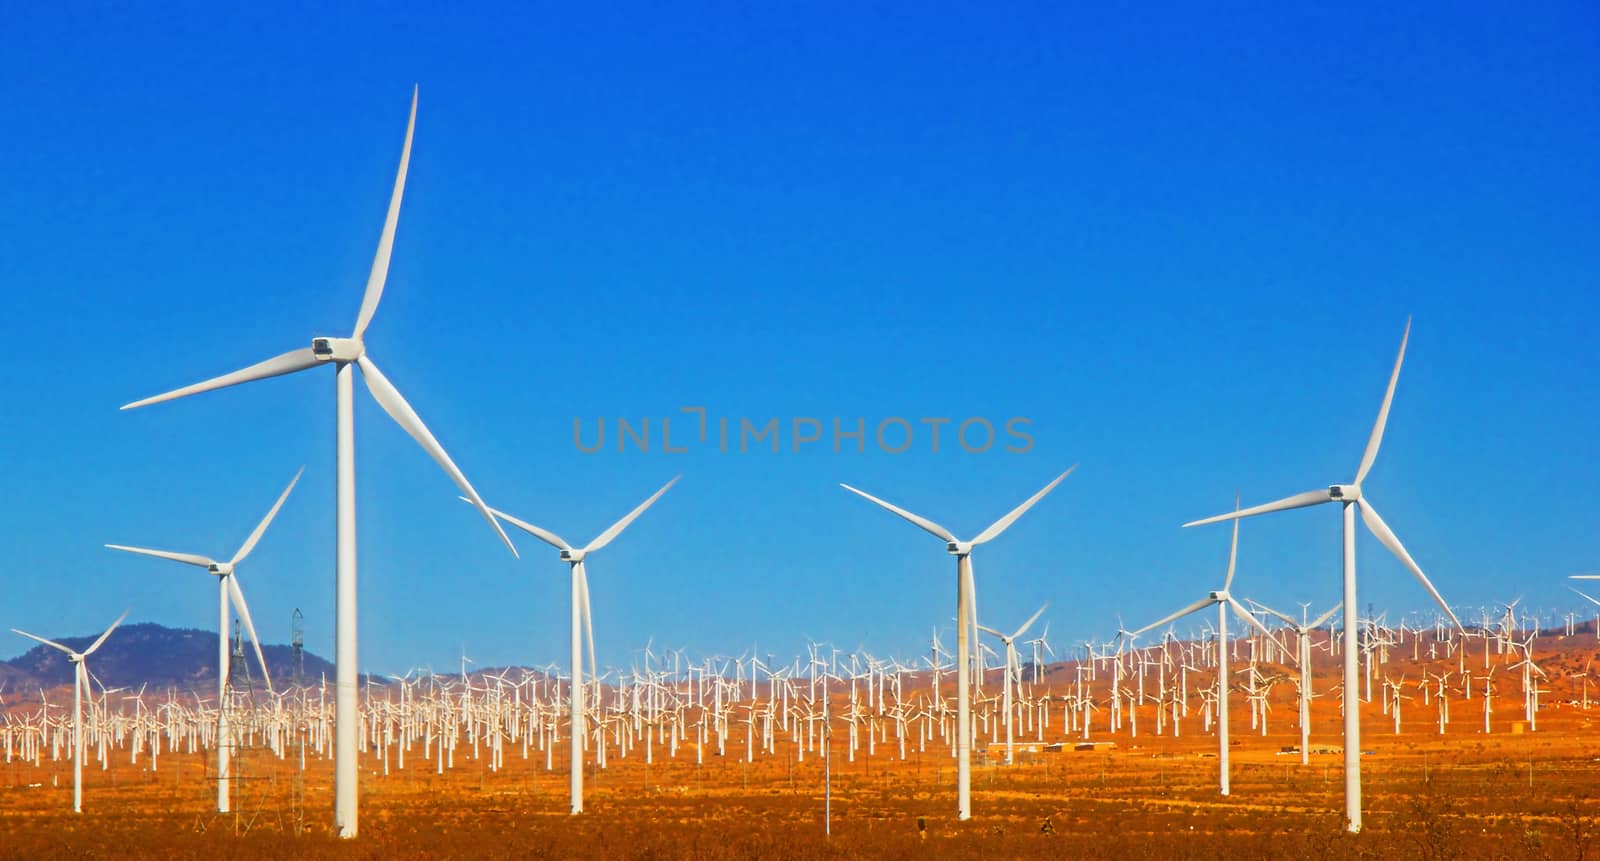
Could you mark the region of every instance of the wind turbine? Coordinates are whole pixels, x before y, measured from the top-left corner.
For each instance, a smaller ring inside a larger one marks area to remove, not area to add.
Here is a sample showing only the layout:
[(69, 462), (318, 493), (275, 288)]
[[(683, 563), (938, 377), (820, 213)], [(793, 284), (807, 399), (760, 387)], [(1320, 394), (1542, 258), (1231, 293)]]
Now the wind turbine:
[(946, 542), (947, 553), (956, 557), (958, 586), (957, 611), (957, 762), (958, 820), (970, 819), (970, 783), (972, 728), (970, 716), (970, 646), (975, 637), (976, 620), (974, 586), (970, 556), (974, 548), (998, 536), (1076, 469), (1074, 464), (1038, 492), (969, 541), (962, 541), (943, 526), (886, 502), (848, 485), (842, 487), (894, 513)]
[[(1569, 587), (1575, 592), (1600, 609), (1600, 601), (1589, 595), (1575, 588)], [(1596, 638), (1600, 640), (1600, 611), (1597, 611), (1596, 618)]]
[(1136, 637), (1156, 628), (1166, 625), (1184, 616), (1215, 605), (1217, 609), (1217, 700), (1219, 757), (1219, 789), (1222, 796), (1230, 794), (1229, 739), (1229, 690), (1227, 612), (1230, 608), (1243, 620), (1270, 636), (1270, 632), (1231, 595), (1230, 591), (1236, 568), (1238, 525), (1235, 520), (1230, 546), (1228, 565), (1223, 588), (1151, 624), (1132, 632), (1131, 636)]
[(1032, 659), (1033, 681), (1036, 685), (1041, 683), (1045, 670), (1044, 654), (1054, 657), (1053, 649), (1048, 642), (1049, 623), (1047, 622), (1045, 627), (1040, 636), (1031, 640), (1027, 641), (1032, 647)]
[(217, 798), (218, 812), (227, 813), (230, 809), (229, 777), (229, 740), (226, 702), (230, 660), (227, 631), (230, 599), (237, 610), (254, 646), (269, 692), (272, 688), (269, 671), (244, 597), (235, 575), (235, 569), (252, 551), (274, 518), (303, 473), (302, 466), (268, 512), (229, 561), (223, 563), (205, 556), (112, 544), (107, 544), (107, 548), (176, 561), (204, 568), (217, 577), (219, 588), (218, 675)]
[(1265, 504), (1183, 524), (1188, 527), (1331, 502), (1339, 502), (1342, 508), (1343, 568), (1343, 680), (1347, 706), (1344, 710), (1344, 753), (1347, 829), (1357, 833), (1361, 829), (1359, 708), (1355, 695), (1358, 679), (1358, 617), (1355, 571), (1355, 508), (1359, 507), (1362, 518), (1368, 528), (1414, 575), (1459, 629), (1464, 630), (1459, 620), (1364, 494), (1362, 485), (1378, 453), (1408, 341), (1410, 322), (1408, 318), (1397, 358), (1375, 423), (1353, 481), (1303, 493)]
[(1003, 679), (1003, 701), (1005, 712), (1006, 746), (1006, 765), (1012, 765), (1014, 761), (1013, 722), (1013, 686), (1020, 683), (1020, 663), (1017, 658), (1016, 642), (1049, 606), (1047, 601), (1020, 627), (1009, 636), (997, 630), (978, 624), (979, 629), (999, 638), (1005, 646), (1005, 667)]
[(580, 625), (587, 636), (591, 678), (596, 677), (592, 624), (586, 575), (585, 558), (607, 545), (679, 480), (679, 475), (579, 550), (552, 532), (495, 509), (490, 509), (493, 515), (557, 548), (561, 560), (569, 563), (571, 574), (571, 680), (570, 684), (571, 744), (570, 782), (571, 812), (574, 816), (583, 812), (583, 751), (586, 733), (586, 718)]
[(1300, 669), (1299, 719), (1301, 740), (1300, 749), (1302, 765), (1309, 764), (1308, 745), (1309, 740), (1311, 687), (1312, 682), (1310, 632), (1319, 628), (1340, 610), (1337, 604), (1315, 619), (1307, 622), (1308, 608), (1302, 607), (1302, 620), (1296, 622), (1292, 617), (1257, 602), (1250, 601), (1255, 607), (1284, 621), (1297, 635), (1296, 661)]
[(310, 345), (205, 381), (124, 405), (125, 410), (325, 365), (335, 369), (336, 419), (336, 641), (335, 774), (334, 828), (341, 838), (357, 836), (357, 741), (358, 719), (355, 492), (352, 367), (358, 366), (374, 399), (443, 469), (486, 519), (515, 556), (516, 550), (481, 498), (405, 399), (368, 356), (363, 338), (379, 303), (385, 284), (409, 161), (418, 95), (415, 88), (397, 175), (380, 239), (352, 334), (348, 337), (315, 337)]
[(13, 628), (13, 632), (65, 653), (74, 668), (73, 739), (74, 784), (73, 791), (73, 813), (82, 813), (82, 766), (84, 754), (84, 739), (81, 701), (84, 690), (89, 688), (89, 680), (85, 661), (88, 656), (96, 651), (127, 616), (129, 610), (125, 610), (86, 650), (79, 652), (59, 643)]

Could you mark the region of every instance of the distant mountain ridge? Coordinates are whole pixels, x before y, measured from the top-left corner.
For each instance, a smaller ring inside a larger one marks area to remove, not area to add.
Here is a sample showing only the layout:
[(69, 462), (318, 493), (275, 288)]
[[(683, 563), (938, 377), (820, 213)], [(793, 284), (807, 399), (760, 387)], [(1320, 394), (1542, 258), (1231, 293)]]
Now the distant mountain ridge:
[[(216, 684), (217, 632), (185, 628), (171, 628), (155, 623), (122, 624), (87, 662), (98, 687), (136, 689), (145, 684), (150, 691), (194, 689), (204, 695), (214, 694)], [(13, 702), (13, 692), (71, 686), (72, 670), (65, 654), (42, 644), (8, 661), (0, 661), (0, 695), (7, 704)], [(292, 683), (293, 646), (263, 644), (262, 648), (274, 688), (280, 690)], [(303, 652), (303, 680), (306, 685), (317, 685), (325, 675), (330, 685), (336, 676), (333, 663), (307, 650)], [(253, 649), (246, 638), (244, 650), (253, 686), (265, 688)], [(88, 647), (99, 634), (50, 638), (74, 650)], [(479, 685), (486, 676), (521, 669), (517, 667), (473, 669), (468, 673)], [(391, 676), (364, 673), (357, 677), (360, 685), (393, 683)], [(459, 678), (458, 674), (439, 674), (441, 678)]]
[[(217, 632), (188, 629), (172, 629), (156, 623), (136, 623), (120, 626), (88, 660), (89, 670), (98, 683), (110, 688), (137, 688), (144, 684), (155, 690), (173, 687), (214, 691), (217, 677)], [(9, 661), (0, 662), (0, 678), (6, 693), (32, 688), (70, 686), (73, 672), (65, 654), (42, 644)], [(274, 687), (283, 687), (292, 680), (292, 646), (263, 644), (262, 648)], [(331, 681), (335, 672), (331, 662), (306, 650), (303, 654), (303, 678), (307, 684), (315, 684), (325, 673)], [(73, 649), (87, 648), (99, 634), (50, 638)], [(253, 649), (247, 639), (244, 646), (254, 684), (264, 687)]]

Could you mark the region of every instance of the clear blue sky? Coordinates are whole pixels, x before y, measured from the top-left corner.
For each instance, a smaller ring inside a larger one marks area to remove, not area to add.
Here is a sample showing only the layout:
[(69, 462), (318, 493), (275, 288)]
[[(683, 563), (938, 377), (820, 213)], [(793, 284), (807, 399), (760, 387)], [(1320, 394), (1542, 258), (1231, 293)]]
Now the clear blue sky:
[[(132, 604), (133, 619), (211, 628), (216, 592), (202, 572), (103, 550), (108, 541), (229, 555), (300, 464), (307, 475), (240, 576), (265, 639), (287, 642), (292, 608), (305, 610), (309, 647), (328, 655), (332, 638), (332, 373), (312, 372), (125, 414), (117, 406), (351, 329), (387, 200), (413, 82), (422, 87), (415, 146), (388, 289), (366, 343), (489, 502), (583, 542), (680, 471), (683, 481), (590, 566), (600, 660), (618, 663), (647, 639), (700, 651), (798, 653), (807, 636), (884, 653), (917, 653), (954, 612), (953, 564), (935, 540), (836, 487), (848, 481), (971, 535), (1074, 462), (1079, 472), (975, 560), (984, 621), (1011, 628), (1047, 599), (1053, 636), (1077, 640), (1155, 618), (1221, 584), (1226, 528), (1180, 530), (1182, 521), (1352, 477), (1408, 314), (1416, 319), (1386, 443), (1366, 490), (1445, 595), (1462, 607), (1523, 596), (1538, 607), (1575, 607), (1565, 575), (1600, 568), (1595, 323), (1600, 314), (1600, 15), (1591, 3), (1393, 9), (1390, 3), (1289, 12), (1276, 4), (1081, 9), (763, 4), (480, 9), (470, 17), (306, 4), (220, 13), (210, 4), (147, 10), (12, 8), (0, 38), (0, 355), (7, 386), (0, 436), (0, 626), (88, 634)], [(461, 643), (481, 664), (561, 660), (566, 635), (567, 573), (550, 550), (522, 536), (515, 562), (427, 458), (356, 385), (362, 669), (451, 668)], [(939, 451), (850, 453), (578, 453), (572, 421), (673, 416), (691, 404), (731, 417), (1029, 417), (1030, 453)], [(1245, 523), (1236, 592), (1276, 604), (1337, 599), (1338, 513), (1329, 507)], [(1363, 531), (1358, 541), (1362, 596), (1395, 614), (1430, 605), (1400, 565)]]

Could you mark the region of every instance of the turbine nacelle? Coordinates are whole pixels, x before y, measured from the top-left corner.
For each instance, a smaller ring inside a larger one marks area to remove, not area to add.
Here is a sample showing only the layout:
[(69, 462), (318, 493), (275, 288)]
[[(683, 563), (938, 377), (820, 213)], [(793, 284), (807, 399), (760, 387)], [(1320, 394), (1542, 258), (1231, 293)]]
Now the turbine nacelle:
[(578, 549), (563, 549), (559, 551), (560, 560), (575, 564), (582, 562), (586, 555), (586, 550)]
[(230, 562), (213, 562), (207, 566), (207, 570), (211, 573), (220, 577), (231, 575), (234, 570), (234, 565)]
[(314, 339), (312, 343), (312, 355), (319, 362), (333, 361), (343, 363), (357, 361), (364, 353), (364, 344), (359, 338), (332, 338), (325, 337)]
[(1349, 502), (1359, 501), (1361, 497), (1360, 484), (1350, 484), (1348, 485), (1331, 485), (1328, 489), (1328, 495), (1330, 500)]
[(1231, 599), (1228, 590), (1221, 590), (1219, 591), (1213, 591), (1208, 594), (1209, 600), (1216, 602), (1227, 602)]
[(952, 555), (960, 557), (970, 555), (974, 546), (971, 542), (953, 541), (947, 542), (947, 551)]

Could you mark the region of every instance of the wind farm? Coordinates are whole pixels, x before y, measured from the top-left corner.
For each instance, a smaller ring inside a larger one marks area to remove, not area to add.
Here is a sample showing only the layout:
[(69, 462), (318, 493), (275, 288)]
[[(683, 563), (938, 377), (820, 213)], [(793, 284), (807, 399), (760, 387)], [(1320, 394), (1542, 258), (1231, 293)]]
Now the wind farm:
[[(1600, 738), (1588, 732), (1592, 660), (1600, 654), (1600, 621), (1518, 611), (1519, 598), (1465, 625), (1361, 493), (1391, 413), (1410, 330), (1409, 322), (1355, 481), (1186, 524), (1231, 523), (1222, 587), (1144, 627), (1086, 639), (1081, 655), (1058, 654), (1045, 633), (1023, 640), (1050, 607), (1048, 600), (1010, 632), (979, 623), (972, 552), (1009, 530), (1075, 472), (1075, 464), (966, 542), (938, 523), (850, 486), (841, 487), (939, 538), (957, 561), (955, 616), (934, 629), (922, 662), (811, 640), (792, 658), (750, 648), (705, 656), (643, 644), (626, 666), (598, 668), (587, 564), (679, 482), (674, 478), (582, 547), (470, 495), (459, 499), (554, 548), (570, 569), (569, 663), (499, 667), (446, 674), (423, 668), (362, 681), (349, 659), (335, 655), (335, 681), (306, 679), (297, 645), (294, 675), (275, 684), (236, 571), (256, 548), (305, 472), (297, 473), (230, 559), (109, 543), (110, 549), (202, 567), (220, 579), (215, 696), (169, 683), (164, 694), (136, 677), (98, 679), (86, 661), (110, 639), (127, 612), (83, 650), (14, 628), (72, 665), (72, 711), (55, 706), (42, 674), (14, 675), (1, 738), (23, 838), (46, 842), (56, 815), (47, 805), (71, 764), (71, 815), (84, 816), (84, 765), (92, 750), (108, 804), (142, 809), (157, 792), (165, 809), (194, 808), (198, 787), (216, 793), (206, 821), (278, 851), (291, 839), (299, 852), (331, 852), (356, 837), (344, 790), (350, 773), (378, 784), (363, 795), (391, 818), (469, 836), (431, 845), (427, 852), (473, 854), (473, 833), (511, 810), (545, 842), (565, 827), (547, 818), (565, 771), (568, 817), (628, 823), (623, 854), (645, 853), (703, 816), (660, 819), (684, 803), (782, 819), (783, 843), (723, 842), (727, 855), (820, 852), (835, 841), (875, 852), (934, 833), (948, 848), (996, 844), (1012, 854), (1048, 854), (1038, 835), (1103, 839), (1092, 811), (1138, 821), (1144, 852), (1179, 854), (1200, 846), (1252, 847), (1260, 828), (1232, 835), (1229, 815), (1271, 816), (1301, 836), (1398, 857), (1412, 850), (1518, 852), (1510, 834), (1490, 833), (1469, 847), (1442, 824), (1533, 816), (1570, 823), (1580, 846), (1585, 819), (1576, 801)], [(1344, 503), (1344, 602), (1312, 619), (1304, 606), (1299, 619), (1237, 596), (1241, 522), (1257, 514), (1329, 501)], [(1368, 526), (1438, 604), (1431, 614), (1363, 612), (1354, 599), (1350, 506), (1360, 503)], [(1363, 757), (1377, 764), (1387, 826), (1366, 838), (1360, 780)], [(1529, 795), (1517, 802), (1490, 790), (1496, 774), (1527, 757)], [(1330, 756), (1339, 754), (1344, 817), (1334, 820)], [(1195, 845), (1168, 840), (1175, 821), (1204, 823)], [(1494, 699), (1511, 697), (1513, 676), (1522, 709), (1495, 713)], [(594, 826), (582, 824), (552, 839), (590, 842)], [(998, 669), (984, 661), (986, 633), (1002, 645)], [(1442, 833), (1409, 843), (1416, 816)], [(330, 827), (314, 823), (318, 796), (336, 812)], [(822, 844), (812, 829), (821, 763)], [(242, 657), (247, 632), (261, 676), (257, 683)], [(391, 830), (379, 839), (396, 851), (418, 847)], [(1437, 715), (1403, 724), (1406, 701)], [(1551, 795), (1574, 794), (1568, 813), (1551, 813)], [(1236, 698), (1249, 706), (1249, 731), (1232, 715)], [(871, 843), (877, 822), (899, 833)], [(1461, 807), (1470, 798), (1508, 815)], [(1216, 606), (1215, 625), (1191, 615)], [(1381, 741), (1360, 740), (1363, 720)], [(1275, 705), (1294, 719), (1268, 722)], [(1248, 788), (1236, 793), (1235, 761)], [(230, 610), (243, 626), (230, 639)], [(946, 653), (940, 632), (958, 644)]]
[[(1291, 627), (1219, 640), (1196, 625), (1152, 645), (1121, 648), (1109, 638), (1082, 656), (1035, 666), (995, 667), (975, 686), (972, 819), (963, 821), (949, 807), (956, 789), (954, 707), (933, 694), (933, 670), (817, 641), (781, 662), (744, 654), (699, 656), (642, 644), (633, 663), (587, 676), (583, 815), (570, 811), (570, 677), (557, 667), (507, 667), (364, 681), (358, 756), (372, 828), (355, 843), (382, 851), (475, 854), (506, 838), (582, 854), (600, 841), (619, 854), (671, 852), (675, 841), (719, 836), (710, 855), (991, 851), (1033, 858), (1076, 840), (1155, 857), (1224, 846), (1245, 852), (1367, 851), (1400, 858), (1440, 851), (1520, 856), (1534, 828), (1542, 851), (1566, 851), (1585, 815), (1575, 798), (1587, 790), (1597, 746), (1589, 728), (1600, 705), (1591, 666), (1600, 649), (1593, 618), (1542, 628), (1531, 613), (1459, 631), (1440, 618), (1363, 623), (1359, 646), (1374, 678), (1371, 697), (1352, 698), (1366, 725), (1368, 826), (1360, 836), (1341, 828), (1339, 624), (1308, 628), (1309, 666), (1300, 665)], [(65, 711), (60, 689), (5, 689), (6, 810), (15, 848), (45, 847), (68, 815), (104, 819), (74, 844), (91, 848), (134, 836), (201, 828), (185, 845), (336, 856), (347, 845), (316, 819), (333, 801), (334, 709), (327, 679), (231, 686), (222, 701), (197, 690), (134, 689), (113, 676), (85, 682), (82, 718)], [(1250, 703), (1250, 720), (1234, 719), (1232, 794), (1217, 795), (1217, 741), (1228, 696)], [(220, 814), (206, 797), (217, 781), (215, 752), (232, 748), (234, 809)], [(1295, 715), (1297, 672), (1314, 687), (1303, 724)], [(232, 744), (216, 734), (218, 711), (231, 712)], [(831, 821), (823, 835), (824, 770), (827, 759)], [(731, 823), (756, 817), (765, 825), (721, 835)], [(71, 813), (72, 784), (82, 789), (82, 814)], [(1104, 718), (1120, 696), (1121, 724)], [(1124, 823), (1114, 834), (1102, 830), (1105, 816)]]
[[(1578, 85), (1598, 69), (1586, 16), (1545, 8), (1489, 29), (1374, 13), (1358, 34), (1305, 10), (1233, 22), (1175, 9), (1142, 23), (1106, 10), (923, 13), (894, 23), (803, 8), (683, 17), (663, 10), (384, 16), (326, 9), (315, 23), (230, 11), (183, 34), (135, 9), (113, 22), (27, 10), (0, 80), (15, 119), (0, 210), (0, 366), (9, 369), (0, 561), (0, 857), (1056, 858), (1585, 858), (1600, 853), (1600, 621), (1596, 378), (1592, 142), (1600, 114)], [(305, 382), (326, 367), (335, 397)]]

